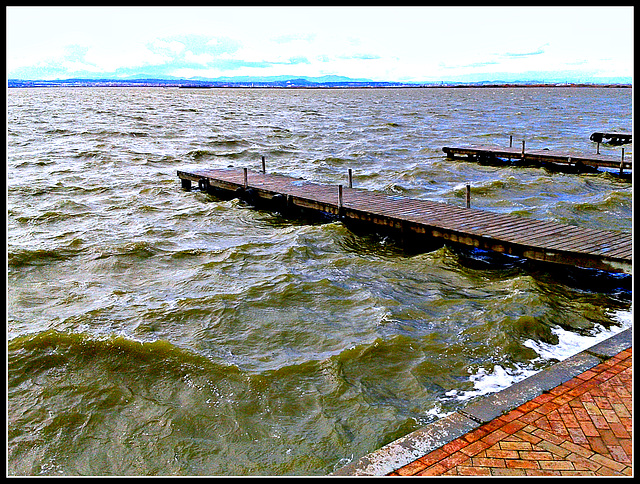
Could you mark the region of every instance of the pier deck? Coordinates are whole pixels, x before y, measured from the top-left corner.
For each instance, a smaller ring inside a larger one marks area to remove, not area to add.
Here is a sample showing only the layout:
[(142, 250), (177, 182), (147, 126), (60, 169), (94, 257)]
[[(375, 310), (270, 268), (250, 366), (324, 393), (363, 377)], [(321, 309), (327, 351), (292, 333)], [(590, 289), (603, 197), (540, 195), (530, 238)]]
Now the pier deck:
[(517, 161), (517, 162), (541, 165), (555, 165), (561, 167), (572, 168), (578, 171), (594, 171), (602, 167), (618, 169), (621, 175), (627, 170), (632, 170), (632, 161), (605, 155), (597, 154), (587, 156), (579, 154), (561, 154), (552, 152), (548, 150), (524, 150), (519, 147), (480, 146), (478, 147), (442, 147), (443, 152), (449, 157), (453, 159), (466, 156), (467, 160), (474, 161), (494, 162), (500, 160)]
[(595, 132), (590, 135), (590, 140), (599, 143), (609, 143), (613, 145), (619, 145), (633, 142), (632, 141), (632, 134), (628, 133), (610, 132)]
[(631, 273), (632, 259), (632, 239), (630, 233), (591, 229), (456, 206), (439, 202), (390, 196), (361, 189), (319, 184), (285, 176), (249, 171), (245, 168), (200, 170), (191, 172), (177, 171), (183, 188), (189, 190), (192, 182), (196, 182), (201, 190), (221, 195), (249, 199), (255, 206), (264, 205), (283, 213), (291, 210), (320, 212), (336, 216), (345, 221), (367, 225), (378, 231), (392, 231), (404, 238), (437, 239), (447, 243), (469, 246), (538, 261), (618, 272)]

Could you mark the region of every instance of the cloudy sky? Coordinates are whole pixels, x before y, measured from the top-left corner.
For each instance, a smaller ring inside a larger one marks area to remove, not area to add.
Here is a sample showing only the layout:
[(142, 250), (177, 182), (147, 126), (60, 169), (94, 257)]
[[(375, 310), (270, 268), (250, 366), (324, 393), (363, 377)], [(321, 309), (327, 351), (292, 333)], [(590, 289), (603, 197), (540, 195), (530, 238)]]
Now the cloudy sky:
[(197, 78), (286, 75), (291, 77), (336, 75), (383, 81), (428, 82), (448, 81), (515, 80), (606, 82), (613, 78), (631, 83), (633, 68), (633, 7), (213, 7), (7, 7), (7, 76), (18, 79), (118, 78), (133, 76)]

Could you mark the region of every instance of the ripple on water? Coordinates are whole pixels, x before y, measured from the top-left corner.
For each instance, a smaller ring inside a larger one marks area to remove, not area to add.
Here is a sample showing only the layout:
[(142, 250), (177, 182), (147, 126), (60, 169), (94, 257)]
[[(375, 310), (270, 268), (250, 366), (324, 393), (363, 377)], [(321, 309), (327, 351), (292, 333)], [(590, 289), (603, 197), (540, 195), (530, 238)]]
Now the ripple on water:
[(419, 254), (386, 235), (363, 233), (335, 221), (292, 220), (197, 191), (181, 191), (175, 170), (236, 167), (258, 170), (264, 155), (268, 171), (322, 183), (344, 183), (351, 168), (356, 188), (464, 205), (465, 185), (471, 183), (473, 207), (601, 229), (632, 230), (632, 185), (610, 174), (570, 175), (533, 168), (495, 167), (445, 159), (442, 146), (508, 143), (509, 134), (531, 147), (592, 153), (595, 148), (587, 138), (595, 126), (631, 129), (631, 91), (627, 89), (500, 89), (289, 90), (75, 89), (9, 89), (7, 100), (7, 335), (7, 462), (10, 475), (322, 475), (484, 395), (503, 387), (632, 324), (630, 277), (535, 267), (519, 259), (434, 245)]

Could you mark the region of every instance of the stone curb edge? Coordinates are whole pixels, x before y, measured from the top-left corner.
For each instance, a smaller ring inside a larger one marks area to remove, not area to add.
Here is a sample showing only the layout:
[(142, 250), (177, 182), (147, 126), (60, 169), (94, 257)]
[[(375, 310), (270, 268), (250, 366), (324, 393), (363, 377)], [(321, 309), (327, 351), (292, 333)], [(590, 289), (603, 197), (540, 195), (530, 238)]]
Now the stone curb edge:
[(472, 431), (534, 398), (550, 390), (592, 368), (632, 346), (632, 327), (621, 332), (587, 349), (533, 375), (501, 391), (486, 397), (407, 435), (388, 444), (333, 472), (331, 476), (379, 476), (386, 475), (408, 464), (451, 441)]

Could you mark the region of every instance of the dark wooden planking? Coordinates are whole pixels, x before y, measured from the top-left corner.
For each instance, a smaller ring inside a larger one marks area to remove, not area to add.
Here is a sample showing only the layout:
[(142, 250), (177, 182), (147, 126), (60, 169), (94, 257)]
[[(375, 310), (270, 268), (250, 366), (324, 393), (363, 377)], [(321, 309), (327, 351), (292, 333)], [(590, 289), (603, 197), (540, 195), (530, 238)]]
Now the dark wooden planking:
[[(579, 163), (596, 168), (602, 167), (615, 168), (619, 169), (622, 159), (610, 156), (597, 154), (586, 156), (582, 154), (569, 154), (557, 153), (547, 150), (525, 150), (523, 155), (522, 149), (512, 147), (508, 148), (493, 146), (479, 146), (477, 147), (443, 147), (442, 150), (446, 153), (448, 157), (455, 158), (462, 155), (472, 158), (484, 157), (491, 158), (509, 158), (513, 160), (524, 160), (529, 162), (548, 163), (573, 166)], [(623, 160), (623, 168), (632, 170), (632, 161)]]
[(605, 142), (609, 142), (613, 144), (623, 144), (632, 142), (632, 134), (628, 133), (610, 132), (595, 132), (590, 135), (590, 140), (599, 143)]
[[(279, 194), (287, 195), (294, 205), (341, 215), (345, 218), (443, 239), (448, 241), (544, 261), (604, 269), (619, 272), (630, 272), (632, 255), (630, 234), (618, 232), (591, 229), (475, 209), (469, 209), (439, 202), (387, 195), (354, 188), (343, 187), (342, 207), (338, 207), (338, 185), (325, 185), (280, 175), (271, 175), (247, 171), (247, 186), (257, 192), (260, 197), (267, 199)], [(232, 192), (244, 186), (244, 171), (236, 169), (217, 169), (192, 172), (177, 172), (180, 179), (194, 181), (207, 181), (210, 185)]]

